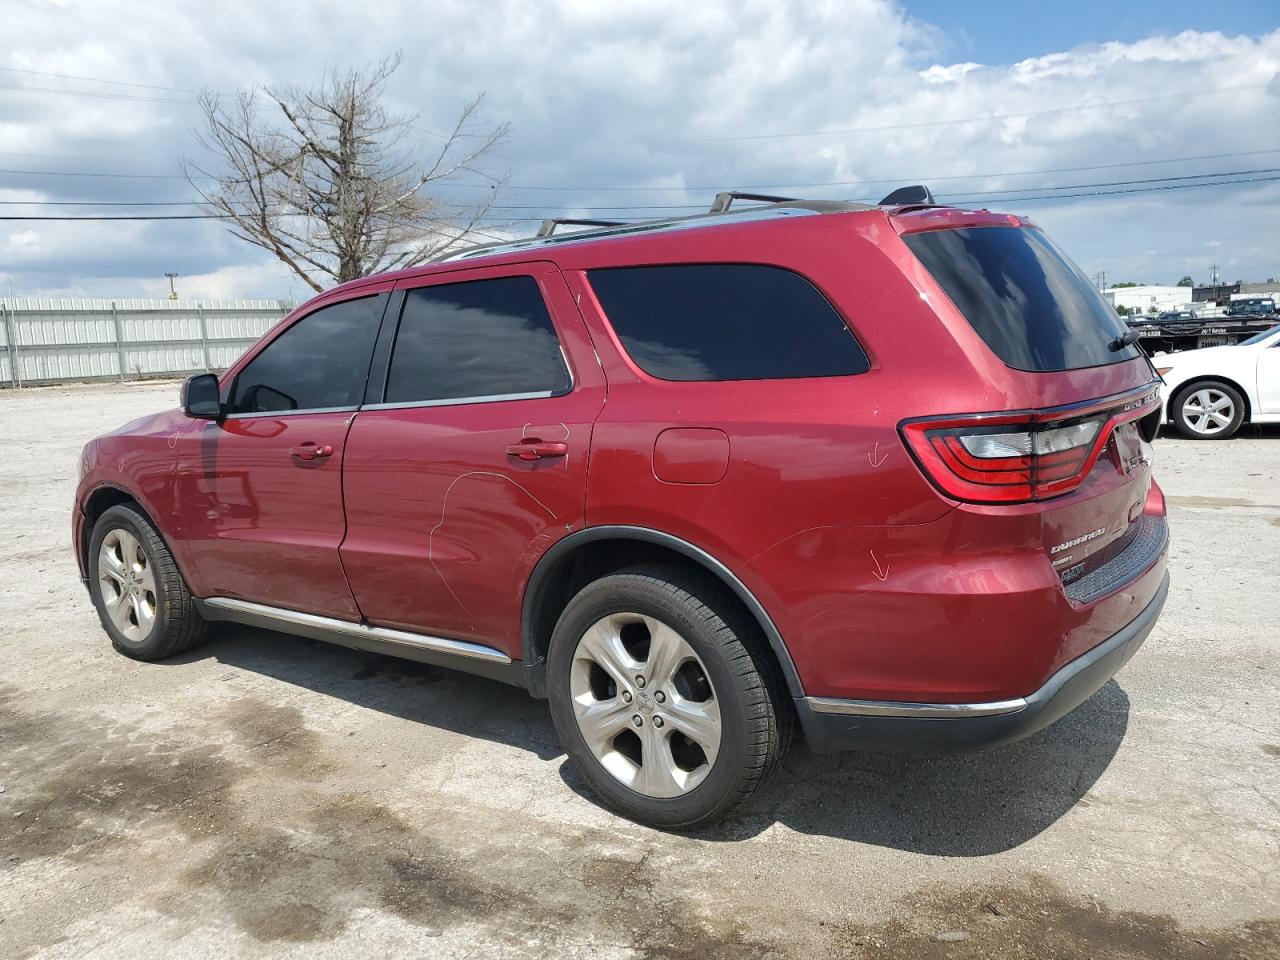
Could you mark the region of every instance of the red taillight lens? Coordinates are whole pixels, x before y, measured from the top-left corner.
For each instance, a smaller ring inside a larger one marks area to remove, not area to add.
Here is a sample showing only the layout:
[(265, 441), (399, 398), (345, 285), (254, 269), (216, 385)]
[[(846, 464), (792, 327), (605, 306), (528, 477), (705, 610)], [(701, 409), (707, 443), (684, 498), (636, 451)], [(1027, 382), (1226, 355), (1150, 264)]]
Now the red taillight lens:
[(977, 416), (907, 422), (902, 425), (903, 437), (928, 476), (945, 494), (959, 500), (980, 503), (1009, 503), (1043, 499), (1068, 492), (1082, 483), (1105, 441), (1110, 423), (1105, 415), (1055, 423), (1039, 423), (1033, 415)]

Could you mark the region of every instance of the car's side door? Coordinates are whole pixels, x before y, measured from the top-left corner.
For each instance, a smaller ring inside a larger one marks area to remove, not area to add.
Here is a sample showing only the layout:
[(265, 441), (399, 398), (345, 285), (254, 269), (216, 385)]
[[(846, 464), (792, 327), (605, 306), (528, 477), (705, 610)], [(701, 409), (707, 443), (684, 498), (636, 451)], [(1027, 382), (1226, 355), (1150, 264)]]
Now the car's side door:
[(341, 552), (344, 569), (363, 614), (373, 624), (485, 643), (518, 658), (521, 588), (535, 562), (551, 544), (582, 524), (591, 429), (605, 399), (605, 381), (583, 321), (559, 271), (550, 263), (534, 262), (499, 268), (465, 269), (399, 283), (387, 313), (399, 322), (383, 385), (371, 377), (371, 394), (349, 435), (344, 467), (344, 491), (348, 528)]
[(1276, 338), (1269, 346), (1258, 351), (1256, 372), (1259, 409), (1261, 413), (1273, 415), (1280, 414), (1280, 338)]
[(226, 414), (220, 421), (198, 421), (180, 440), (177, 478), (182, 529), (208, 596), (227, 597), (350, 620), (360, 617), (343, 573), (337, 551), (344, 534), (341, 465), (349, 428), (365, 392), (374, 345), (388, 295), (385, 291), (324, 304), (290, 324), (223, 381)]

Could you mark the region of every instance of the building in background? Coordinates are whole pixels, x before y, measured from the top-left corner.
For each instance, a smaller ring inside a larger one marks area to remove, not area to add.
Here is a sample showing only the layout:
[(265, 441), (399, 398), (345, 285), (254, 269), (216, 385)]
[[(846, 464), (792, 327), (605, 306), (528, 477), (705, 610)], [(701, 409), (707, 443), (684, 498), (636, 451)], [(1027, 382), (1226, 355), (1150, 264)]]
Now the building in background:
[(1242, 283), (1235, 292), (1237, 296), (1261, 297), (1270, 297), (1280, 304), (1280, 281), (1274, 280), (1269, 280), (1265, 282), (1249, 283)]
[(1103, 291), (1104, 296), (1112, 306), (1118, 310), (1123, 306), (1129, 312), (1136, 312), (1147, 314), (1190, 308), (1193, 292), (1192, 288), (1168, 285), (1142, 285), (1138, 286), (1112, 287)]

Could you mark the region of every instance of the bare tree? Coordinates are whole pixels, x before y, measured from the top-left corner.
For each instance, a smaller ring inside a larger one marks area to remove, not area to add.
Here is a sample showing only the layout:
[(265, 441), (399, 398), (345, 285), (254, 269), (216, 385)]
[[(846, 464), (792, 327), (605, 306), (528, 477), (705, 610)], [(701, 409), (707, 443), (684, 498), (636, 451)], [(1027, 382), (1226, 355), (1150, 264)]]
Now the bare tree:
[[(485, 173), (478, 164), (508, 135), (508, 123), (482, 129), (479, 118), (483, 95), (466, 102), (454, 126), (425, 162), (408, 146), (417, 115), (390, 115), (381, 104), (382, 88), (401, 61), (399, 53), (366, 68), (327, 71), (319, 87), (243, 90), (228, 107), (214, 94), (202, 93), (203, 128), (196, 137), (221, 163), (213, 170), (188, 162), (185, 173), (209, 212), (227, 220), (233, 235), (272, 252), (318, 293), (328, 284), (422, 263), (473, 232), (496, 198), (502, 179)], [(431, 188), (466, 173), (480, 174), (489, 183), (479, 200), (455, 203), (435, 196)], [(260, 103), (268, 106), (270, 118), (260, 115)]]

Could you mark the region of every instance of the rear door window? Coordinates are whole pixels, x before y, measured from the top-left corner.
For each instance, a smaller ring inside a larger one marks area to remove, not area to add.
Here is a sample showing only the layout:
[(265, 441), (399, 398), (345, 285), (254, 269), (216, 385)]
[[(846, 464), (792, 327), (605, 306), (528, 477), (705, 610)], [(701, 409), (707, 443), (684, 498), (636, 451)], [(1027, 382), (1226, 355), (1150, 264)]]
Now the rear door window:
[(778, 267), (747, 264), (686, 264), (590, 270), (589, 281), (608, 319), (634, 362), (650, 376), (677, 381), (712, 381), (839, 376), (866, 372), (869, 367), (866, 355), (845, 322), (820, 291), (800, 275)]
[(1026, 371), (1049, 372), (1103, 365), (1139, 357), (1139, 349), (1132, 345), (1113, 350), (1109, 346), (1129, 328), (1071, 260), (1038, 229), (1007, 227), (976, 227), (930, 231), (906, 235), (902, 238), (989, 347), (1007, 366)]
[(413, 288), (407, 292), (388, 373), (385, 403), (462, 401), (482, 399), (548, 396), (569, 392), (571, 380), (552, 321), (536, 280), (530, 276), (515, 276)]

